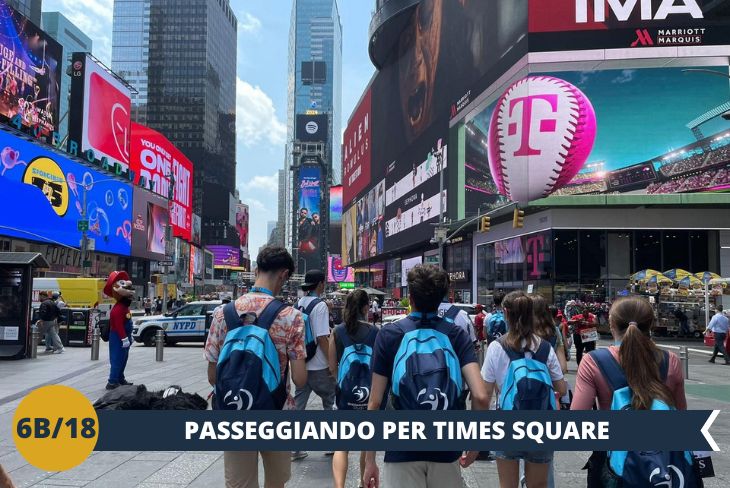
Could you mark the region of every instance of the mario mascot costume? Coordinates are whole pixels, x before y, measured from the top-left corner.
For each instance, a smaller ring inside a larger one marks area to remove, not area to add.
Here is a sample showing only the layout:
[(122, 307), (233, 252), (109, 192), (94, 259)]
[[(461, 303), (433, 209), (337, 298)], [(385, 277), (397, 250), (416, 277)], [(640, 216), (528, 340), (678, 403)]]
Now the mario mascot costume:
[(115, 271), (110, 274), (103, 291), (106, 295), (115, 299), (116, 303), (111, 310), (110, 315), (109, 349), (110, 367), (110, 372), (106, 390), (112, 390), (122, 385), (132, 385), (125, 380), (124, 373), (132, 341), (132, 316), (129, 309), (135, 294), (134, 288), (126, 271)]

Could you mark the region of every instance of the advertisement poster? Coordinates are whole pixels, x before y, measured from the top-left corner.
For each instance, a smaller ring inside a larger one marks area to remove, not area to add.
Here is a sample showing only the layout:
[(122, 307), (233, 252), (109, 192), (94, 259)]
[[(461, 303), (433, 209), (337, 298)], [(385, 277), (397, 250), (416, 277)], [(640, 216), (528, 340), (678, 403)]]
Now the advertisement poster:
[(417, 266), (422, 264), (423, 261), (421, 255), (416, 257), (407, 259), (403, 259), (401, 262), (401, 286), (407, 286), (407, 276), (411, 269)]
[(296, 119), (296, 139), (301, 142), (327, 142), (328, 138), (328, 126), (329, 120), (327, 114), (305, 115), (301, 114), (297, 114)]
[(131, 90), (127, 85), (95, 61), (88, 53), (73, 53), (72, 62), (72, 81), (69, 120), (69, 135), (70, 139), (81, 143), (81, 151), (93, 150), (97, 160), (104, 157), (113, 162), (118, 162), (128, 166), (130, 162), (131, 98)]
[(196, 214), (192, 214), (192, 236), (191, 243), (200, 245), (202, 236), (202, 220), (200, 216)]
[(353, 206), (348, 210), (343, 213), (342, 232), (342, 258), (343, 266), (347, 266), (356, 262), (357, 234), (357, 225), (356, 221), (357, 217), (357, 206)]
[(161, 134), (143, 125), (132, 123), (132, 131), (130, 167), (135, 173), (134, 183), (138, 185), (142, 179), (142, 184), (156, 193), (166, 198), (170, 195), (170, 177), (174, 178), (174, 186), (172, 190), (173, 197), (170, 207), (170, 214), (174, 236), (183, 238), (189, 242), (192, 238), (192, 205), (193, 183), (193, 166), (191, 161), (187, 158), (166, 138)]
[(78, 228), (83, 212), (83, 195), (86, 190), (88, 230), (90, 250), (129, 256), (131, 251), (133, 196), (131, 185), (102, 173), (5, 132), (0, 132), (0, 158), (4, 167), (0, 175), (0, 196), (11, 206), (0, 217), (1, 234), (34, 241), (51, 242), (79, 248), (82, 235)]
[(299, 174), (298, 192), (299, 196), (297, 220), (298, 266), (299, 270), (322, 269), (320, 241), (322, 236), (322, 226), (321, 211), (322, 191), (321, 170), (318, 166), (308, 165), (301, 167)]
[(249, 244), (249, 207), (245, 204), (237, 204), (236, 209), (235, 226), (240, 238), (240, 246), (241, 250), (247, 253)]
[(343, 203), (343, 187), (340, 185), (330, 187), (330, 220), (331, 224), (340, 223), (342, 219)]
[[(520, 152), (522, 143), (516, 140), (512, 143), (504, 136), (503, 157), (490, 150), (503, 132), (494, 115), (498, 102), (491, 105), (467, 124), (466, 211), (473, 212), (484, 203), (498, 205), (517, 195), (532, 200), (550, 195), (602, 194), (628, 193), (639, 194), (664, 194), (730, 191), (730, 121), (722, 116), (730, 110), (730, 88), (727, 79), (711, 73), (728, 75), (726, 67), (706, 68), (711, 72), (683, 72), (683, 68), (653, 68), (536, 74), (528, 83), (531, 96), (539, 98), (541, 89), (551, 91), (545, 83), (560, 87), (592, 108), (595, 116), (576, 118), (582, 138), (569, 139), (568, 157), (556, 173), (557, 177), (546, 177), (544, 169), (562, 158), (550, 145), (550, 138), (537, 131), (525, 131), (532, 154), (526, 155)], [(560, 131), (560, 121), (570, 109), (557, 96), (555, 110), (536, 99), (529, 115), (535, 128), (539, 121), (557, 120), (556, 132)], [(519, 106), (513, 117), (529, 116)], [(507, 192), (503, 179), (511, 175), (510, 186)], [(590, 136), (591, 145), (583, 142)]]
[(205, 248), (212, 253), (214, 257), (214, 266), (220, 268), (240, 267), (239, 249), (233, 247), (220, 245), (212, 245)]
[(167, 200), (158, 195), (136, 186), (133, 191), (134, 197), (132, 228), (132, 256), (156, 260), (165, 260), (165, 231), (169, 223), (169, 212), (167, 208)]
[(24, 16), (8, 6), (6, 2), (0, 0), (0, 116), (9, 120), (20, 114), (23, 125), (27, 127), (39, 126), (43, 135), (48, 136), (59, 129), (59, 114), (62, 46)]
[(370, 127), (372, 92), (369, 88), (365, 93), (359, 105), (354, 111), (344, 132), (342, 153), (342, 179), (344, 186), (343, 203), (348, 206), (356, 196), (371, 183), (371, 158), (372, 144)]
[(354, 283), (354, 268), (344, 266), (341, 257), (338, 255), (333, 255), (328, 257), (328, 283), (341, 283), (345, 282), (350, 283)]

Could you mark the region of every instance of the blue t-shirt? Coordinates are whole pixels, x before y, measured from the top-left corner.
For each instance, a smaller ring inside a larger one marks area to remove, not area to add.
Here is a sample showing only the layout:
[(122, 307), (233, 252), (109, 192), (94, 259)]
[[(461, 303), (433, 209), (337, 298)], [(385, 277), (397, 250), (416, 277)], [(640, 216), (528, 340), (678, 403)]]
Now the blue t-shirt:
[[(380, 330), (375, 343), (372, 360), (372, 372), (390, 379), (392, 377), (394, 360), (404, 335), (403, 331), (397, 324), (387, 325)], [(385, 462), (393, 463), (423, 461), (446, 463), (455, 462), (463, 453), (459, 451), (412, 452), (388, 451), (385, 454)], [(468, 334), (463, 328), (453, 325), (448, 328), (448, 336), (462, 368), (470, 363), (478, 363), (474, 350), (473, 344)], [(429, 314), (428, 318), (434, 320), (435, 324), (442, 320), (435, 314)]]

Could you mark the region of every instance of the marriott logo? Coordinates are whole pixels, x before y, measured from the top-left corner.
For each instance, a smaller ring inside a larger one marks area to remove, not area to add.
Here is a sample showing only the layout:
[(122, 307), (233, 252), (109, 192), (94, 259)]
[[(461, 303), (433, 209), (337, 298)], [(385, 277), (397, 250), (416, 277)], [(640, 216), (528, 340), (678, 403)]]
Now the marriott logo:
[[(610, 11), (618, 21), (628, 21), (637, 8), (640, 10), (641, 20), (665, 20), (671, 15), (689, 15), (693, 18), (698, 19), (704, 18), (703, 13), (696, 0), (576, 0), (576, 23), (603, 22), (607, 21), (607, 12)], [(589, 5), (593, 6), (593, 19), (588, 18)]]

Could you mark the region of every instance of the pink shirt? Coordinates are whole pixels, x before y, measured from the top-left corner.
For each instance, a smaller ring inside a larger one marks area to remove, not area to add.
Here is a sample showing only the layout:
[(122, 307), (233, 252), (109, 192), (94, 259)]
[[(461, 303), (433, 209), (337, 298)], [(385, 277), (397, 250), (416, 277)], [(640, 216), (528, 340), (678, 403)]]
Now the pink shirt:
[[(610, 410), (613, 393), (596, 363), (590, 355), (584, 355), (577, 373), (571, 410), (591, 410), (597, 398), (599, 410)], [(687, 404), (685, 395), (683, 374), (680, 362), (676, 354), (669, 352), (669, 367), (666, 382), (674, 399), (675, 407), (679, 410), (686, 410)], [(619, 348), (611, 345), (610, 350), (617, 361), (619, 358)]]

